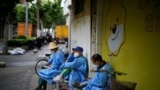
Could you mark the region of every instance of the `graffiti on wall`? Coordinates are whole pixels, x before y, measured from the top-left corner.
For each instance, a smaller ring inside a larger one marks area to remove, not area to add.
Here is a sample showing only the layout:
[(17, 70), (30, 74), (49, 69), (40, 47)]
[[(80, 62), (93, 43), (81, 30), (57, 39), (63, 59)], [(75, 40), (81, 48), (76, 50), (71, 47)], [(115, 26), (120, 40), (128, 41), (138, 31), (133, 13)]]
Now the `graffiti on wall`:
[(111, 4), (109, 8), (109, 11), (106, 16), (106, 34), (107, 38), (106, 36), (107, 39), (106, 40), (107, 42), (109, 55), (118, 55), (119, 52), (121, 47), (123, 44), (125, 40), (125, 23), (126, 13), (126, 9), (123, 4), (122, 0), (113, 0), (113, 2), (111, 2)]
[(159, 11), (160, 9), (160, 1), (158, 0), (137, 0), (138, 10), (143, 10), (143, 12), (147, 12), (149, 14), (146, 14), (145, 19), (145, 30), (144, 28), (145, 32), (159, 32), (160, 30), (160, 14), (159, 16), (160, 13), (156, 11)]
[(145, 31), (148, 32), (152, 32), (154, 27), (154, 15), (147, 15), (146, 18)]
[(145, 28), (145, 32), (159, 32), (160, 30), (160, 16), (151, 14), (147, 14), (149, 15), (146, 15)]

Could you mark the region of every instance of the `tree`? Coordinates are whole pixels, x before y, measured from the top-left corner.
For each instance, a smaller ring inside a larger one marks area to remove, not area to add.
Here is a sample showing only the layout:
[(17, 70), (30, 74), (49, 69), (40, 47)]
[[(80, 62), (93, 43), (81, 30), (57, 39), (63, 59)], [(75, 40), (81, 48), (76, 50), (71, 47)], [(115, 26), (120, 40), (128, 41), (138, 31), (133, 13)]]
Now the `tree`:
[(8, 49), (8, 44), (7, 46), (8, 37), (7, 39), (8, 34), (8, 30), (7, 26), (10, 22), (12, 13), (11, 13), (13, 9), (17, 2), (18, 4), (19, 0), (10, 0), (12, 1), (8, 0), (0, 0), (0, 12), (1, 12), (0, 16), (0, 20), (1, 24), (2, 24), (4, 25), (0, 25), (0, 26), (4, 26), (5, 27), (1, 27), (4, 31), (4, 45), (5, 43), (3, 50), (3, 54), (7, 53)]
[(0, 20), (3, 20), (7, 17), (9, 12), (11, 12), (16, 4), (19, 3), (19, 0), (0, 0), (0, 12), (1, 12), (0, 16)]
[[(1, 23), (0, 24), (3, 24), (1, 25), (0, 26), (4, 26), (5, 27), (0, 27), (1, 28), (3, 29), (4, 33), (4, 45), (5, 43), (3, 50), (3, 54), (6, 54), (8, 50), (8, 43), (7, 45), (8, 37), (8, 33), (9, 29), (8, 25), (12, 23), (11, 22), (14, 20), (12, 19), (14, 15), (13, 12), (12, 12), (14, 8), (17, 3), (20, 3), (19, 0), (0, 0), (0, 13), (1, 11), (0, 17), (0, 21)], [(27, 1), (31, 1), (33, 0), (29, 0)]]
[[(13, 10), (17, 3), (20, 3), (20, 0), (0, 0), (0, 12), (1, 12), (0, 16), (0, 20), (4, 20), (8, 15), (10, 12), (11, 14)], [(32, 0), (25, 0), (29, 2), (34, 1)]]
[[(65, 19), (67, 18), (63, 15), (63, 11), (60, 5), (61, 1), (62, 0), (55, 0), (55, 2), (51, 2), (49, 1), (46, 3), (40, 3), (39, 14), (40, 12), (40, 17), (41, 27), (47, 28), (51, 28), (54, 25), (65, 24)], [(18, 22), (25, 22), (25, 7), (22, 5), (18, 5), (14, 8), (15, 18), (14, 24), (16, 24)], [(37, 15), (36, 17), (36, 12), (35, 12), (37, 7), (36, 7), (35, 3), (34, 5), (33, 3), (29, 9), (29, 13), (28, 17), (29, 15), (28, 20), (29, 18), (28, 22), (36, 24), (37, 19), (36, 21), (36, 19)]]
[[(13, 11), (14, 15), (15, 15), (14, 19), (13, 24), (17, 25), (18, 22), (25, 22), (25, 12), (26, 14), (25, 9), (26, 7), (23, 5), (20, 4), (16, 5), (16, 6)], [(28, 22), (34, 24), (36, 24), (36, 12), (35, 14), (36, 8), (34, 4), (32, 4), (30, 8), (29, 6), (28, 12), (29, 10), (28, 17)]]
[(57, 25), (61, 24), (65, 24), (66, 17), (63, 15), (63, 11), (61, 5), (60, 7), (61, 1), (62, 0), (55, 0), (55, 2), (53, 3), (49, 1), (47, 2), (49, 3), (42, 4), (41, 2), (40, 13), (40, 19), (44, 26), (42, 27), (47, 28), (51, 28), (54, 24), (54, 26)]

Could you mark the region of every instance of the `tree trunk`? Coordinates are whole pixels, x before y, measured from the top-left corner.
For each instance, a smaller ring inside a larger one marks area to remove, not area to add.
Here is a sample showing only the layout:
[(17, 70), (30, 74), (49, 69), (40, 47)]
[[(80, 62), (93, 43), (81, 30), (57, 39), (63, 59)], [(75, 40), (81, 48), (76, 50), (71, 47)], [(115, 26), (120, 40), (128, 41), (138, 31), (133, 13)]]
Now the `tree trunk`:
[(4, 41), (3, 54), (7, 54), (8, 50), (8, 37), (9, 25), (9, 21), (10, 15), (8, 15), (5, 20), (4, 31)]
[(43, 23), (42, 19), (40, 19), (40, 22), (41, 30), (45, 29), (43, 27)]

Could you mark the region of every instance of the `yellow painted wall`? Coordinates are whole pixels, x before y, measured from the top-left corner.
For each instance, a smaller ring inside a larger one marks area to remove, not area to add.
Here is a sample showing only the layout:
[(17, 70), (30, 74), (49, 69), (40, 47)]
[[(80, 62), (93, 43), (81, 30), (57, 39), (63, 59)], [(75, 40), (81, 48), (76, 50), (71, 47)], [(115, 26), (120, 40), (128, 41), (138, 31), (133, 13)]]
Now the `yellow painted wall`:
[[(110, 2), (111, 0), (103, 0), (103, 25), (102, 46), (102, 54), (105, 60), (111, 60), (111, 62), (113, 66), (117, 71), (121, 71), (127, 73), (127, 75), (125, 76), (118, 76), (118, 79), (121, 80), (128, 81), (137, 82), (136, 90), (160, 90), (160, 1), (158, 0), (113, 0)], [(119, 18), (119, 22), (124, 24), (125, 36), (125, 41), (121, 47), (119, 52), (117, 56), (109, 56), (108, 54), (109, 52), (107, 42), (110, 32), (110, 26), (115, 23), (115, 21), (117, 17)], [(122, 8), (122, 4), (126, 7), (124, 8), (123, 6)], [(152, 31), (147, 31), (147, 30), (151, 30)], [(125, 12), (126, 9), (126, 14)]]

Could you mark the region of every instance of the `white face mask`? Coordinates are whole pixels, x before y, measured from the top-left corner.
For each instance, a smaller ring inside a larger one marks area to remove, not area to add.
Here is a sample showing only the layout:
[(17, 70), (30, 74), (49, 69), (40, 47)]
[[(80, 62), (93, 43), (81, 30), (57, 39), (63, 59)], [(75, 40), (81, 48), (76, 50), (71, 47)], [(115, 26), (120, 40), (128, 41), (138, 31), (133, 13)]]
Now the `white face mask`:
[(55, 52), (56, 51), (51, 51), (51, 54), (54, 54)]
[(94, 66), (92, 67), (97, 69), (98, 67), (98, 65), (92, 65)]
[(75, 52), (74, 55), (74, 57), (78, 57), (79, 55), (80, 54)]

